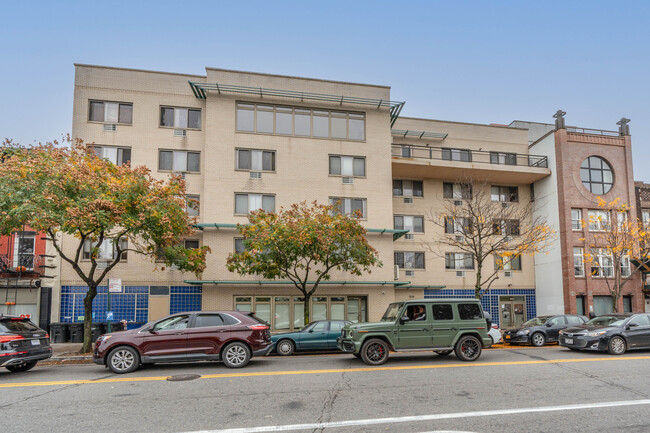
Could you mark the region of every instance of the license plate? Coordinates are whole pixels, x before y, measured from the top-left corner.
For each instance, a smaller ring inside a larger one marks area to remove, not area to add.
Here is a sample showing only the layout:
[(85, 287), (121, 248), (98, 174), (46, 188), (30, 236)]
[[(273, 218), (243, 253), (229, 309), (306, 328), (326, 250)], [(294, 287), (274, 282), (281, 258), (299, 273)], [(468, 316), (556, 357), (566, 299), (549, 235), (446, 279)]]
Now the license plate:
[(34, 346), (36, 346), (40, 345), (40, 341), (38, 340), (31, 340), (31, 344)]
[(565, 338), (565, 343), (568, 344), (573, 344), (573, 339), (571, 338)]
[(510, 335), (506, 335), (505, 337), (506, 339), (510, 339), (512, 337)]

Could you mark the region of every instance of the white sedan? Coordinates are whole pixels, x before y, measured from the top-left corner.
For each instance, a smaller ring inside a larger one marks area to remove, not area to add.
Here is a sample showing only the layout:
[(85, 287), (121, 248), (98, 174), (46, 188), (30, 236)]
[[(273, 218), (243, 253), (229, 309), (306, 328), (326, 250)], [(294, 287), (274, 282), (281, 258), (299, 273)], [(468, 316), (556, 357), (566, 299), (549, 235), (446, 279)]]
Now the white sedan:
[(503, 342), (503, 340), (501, 332), (499, 329), (498, 325), (494, 324), (493, 323), (491, 328), (488, 332), (489, 335), (492, 340), (492, 344), (495, 344)]

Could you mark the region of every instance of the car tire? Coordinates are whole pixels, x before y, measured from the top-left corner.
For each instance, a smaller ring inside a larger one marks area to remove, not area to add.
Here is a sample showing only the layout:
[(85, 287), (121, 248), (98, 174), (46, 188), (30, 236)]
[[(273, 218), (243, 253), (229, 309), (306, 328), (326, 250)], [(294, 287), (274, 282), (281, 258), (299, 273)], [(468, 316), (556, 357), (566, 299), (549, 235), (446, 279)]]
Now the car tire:
[(442, 356), (446, 356), (450, 354), (453, 350), (437, 350), (435, 351), (434, 351), (437, 355)]
[(608, 353), (614, 355), (622, 355), (626, 350), (626, 342), (621, 336), (616, 336), (611, 338), (608, 344)]
[(234, 342), (229, 344), (224, 348), (222, 358), (225, 365), (229, 368), (241, 368), (245, 366), (249, 363), (251, 358), (251, 354), (250, 350), (246, 344), (239, 342)]
[(373, 338), (368, 340), (364, 343), (360, 352), (362, 361), (369, 365), (379, 365), (383, 364), (387, 361), (388, 357), (389, 349), (388, 345), (384, 340)]
[(530, 341), (533, 346), (537, 347), (541, 347), (545, 345), (546, 343), (546, 337), (540, 332), (536, 332), (531, 336)]
[(37, 361), (29, 361), (21, 364), (10, 365), (5, 368), (11, 372), (24, 372), (29, 370), (33, 368), (37, 363)]
[(464, 336), (459, 339), (456, 345), (454, 350), (457, 357), (462, 361), (469, 362), (477, 360), (480, 356), (482, 349), (482, 345), (481, 341), (477, 337), (471, 336)]
[(111, 350), (106, 359), (106, 364), (111, 371), (117, 374), (123, 374), (135, 371), (140, 366), (140, 357), (137, 350), (129, 346), (121, 346)]
[(295, 344), (292, 340), (286, 339), (284, 339), (277, 342), (276, 347), (276, 352), (280, 355), (287, 356), (292, 355), (295, 350)]

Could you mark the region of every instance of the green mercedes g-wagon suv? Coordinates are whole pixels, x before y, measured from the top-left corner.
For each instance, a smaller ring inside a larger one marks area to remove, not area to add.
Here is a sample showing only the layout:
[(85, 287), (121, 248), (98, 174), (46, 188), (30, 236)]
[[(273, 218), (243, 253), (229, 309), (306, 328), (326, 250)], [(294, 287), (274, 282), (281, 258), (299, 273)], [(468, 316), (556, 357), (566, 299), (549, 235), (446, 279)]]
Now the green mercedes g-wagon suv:
[(344, 327), (341, 335), (337, 340), (337, 347), (344, 352), (352, 353), (370, 365), (379, 365), (386, 362), (390, 351), (432, 351), (444, 357), (453, 351), (461, 361), (474, 361), (478, 359), (483, 348), (488, 348), (491, 344), (491, 340), (487, 332), (492, 324), (484, 317), (479, 299), (429, 299), (396, 302), (389, 305), (381, 320), (377, 322), (351, 324)]

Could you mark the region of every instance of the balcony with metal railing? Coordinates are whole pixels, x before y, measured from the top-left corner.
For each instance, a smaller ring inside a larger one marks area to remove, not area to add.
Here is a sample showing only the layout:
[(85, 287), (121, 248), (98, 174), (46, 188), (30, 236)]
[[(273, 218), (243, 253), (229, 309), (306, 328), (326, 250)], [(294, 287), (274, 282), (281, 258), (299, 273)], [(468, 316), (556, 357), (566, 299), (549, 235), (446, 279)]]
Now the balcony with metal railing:
[(433, 178), (447, 180), (456, 180), (469, 178), (479, 181), (498, 181), (502, 183), (521, 184), (528, 184), (550, 175), (547, 156), (524, 154), (495, 150), (488, 151), (413, 144), (393, 144), (391, 149), (393, 168), (393, 177), (404, 177)]
[(45, 257), (41, 255), (27, 254), (10, 255), (4, 254), (0, 254), (0, 278), (7, 279), (33, 279), (42, 277), (45, 270)]

